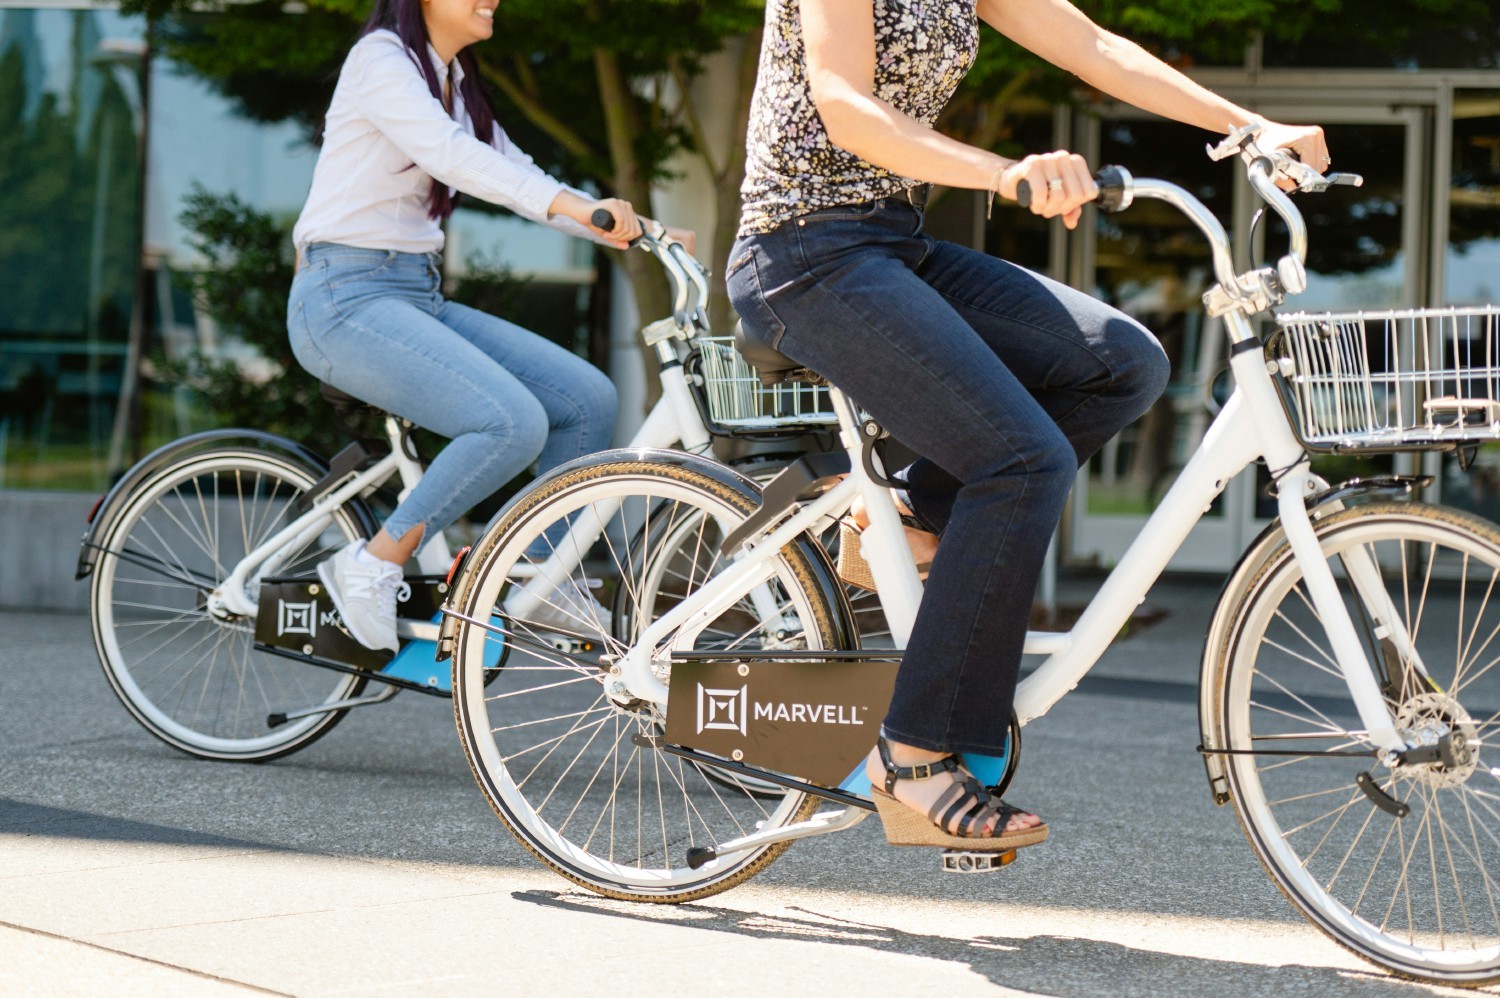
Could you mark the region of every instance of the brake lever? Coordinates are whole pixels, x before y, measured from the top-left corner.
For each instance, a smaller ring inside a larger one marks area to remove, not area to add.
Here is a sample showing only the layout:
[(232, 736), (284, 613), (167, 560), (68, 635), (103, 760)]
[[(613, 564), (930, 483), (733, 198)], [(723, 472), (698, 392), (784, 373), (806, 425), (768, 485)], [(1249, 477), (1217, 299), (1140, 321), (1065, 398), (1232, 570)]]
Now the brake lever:
[(1225, 138), (1216, 145), (1210, 144), (1206, 146), (1206, 152), (1211, 161), (1220, 161), (1231, 157), (1241, 152), (1242, 148), (1259, 133), (1262, 126), (1259, 122), (1253, 122), (1230, 130)]
[(1343, 186), (1360, 187), (1364, 184), (1362, 175), (1351, 173), (1340, 173), (1323, 174), (1316, 183), (1307, 187), (1299, 187), (1299, 190), (1311, 192), (1322, 192), (1333, 186)]

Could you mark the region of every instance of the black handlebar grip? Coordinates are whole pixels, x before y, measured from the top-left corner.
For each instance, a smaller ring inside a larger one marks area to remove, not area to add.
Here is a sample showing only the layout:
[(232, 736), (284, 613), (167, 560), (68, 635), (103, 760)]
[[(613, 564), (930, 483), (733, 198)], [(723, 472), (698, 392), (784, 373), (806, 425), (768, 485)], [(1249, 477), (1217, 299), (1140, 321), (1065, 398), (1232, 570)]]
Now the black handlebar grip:
[[(1128, 174), (1119, 166), (1105, 166), (1098, 171), (1093, 178), (1099, 190), (1094, 202), (1100, 210), (1107, 212), (1117, 212), (1127, 206), (1128, 186)], [(1016, 201), (1021, 207), (1030, 207), (1032, 199), (1032, 192), (1029, 182), (1023, 180), (1018, 183)]]
[(601, 207), (594, 210), (591, 216), (591, 222), (597, 228), (607, 232), (612, 230), (615, 226), (615, 217), (606, 209)]
[(1119, 212), (1129, 206), (1131, 194), (1130, 185), (1130, 174), (1119, 166), (1110, 165), (1102, 167), (1093, 177), (1100, 192), (1094, 202), (1100, 210), (1109, 213)]

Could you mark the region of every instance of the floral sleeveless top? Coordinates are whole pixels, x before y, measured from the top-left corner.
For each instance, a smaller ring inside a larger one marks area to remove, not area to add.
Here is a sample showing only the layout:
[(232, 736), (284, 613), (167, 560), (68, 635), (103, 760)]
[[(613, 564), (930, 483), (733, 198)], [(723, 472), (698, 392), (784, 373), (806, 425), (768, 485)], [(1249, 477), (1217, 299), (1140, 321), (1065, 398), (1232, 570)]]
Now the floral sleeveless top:
[[(747, 174), (742, 188), (743, 206), (739, 235), (767, 232), (785, 221), (815, 210), (857, 203), (899, 193), (920, 183), (876, 166), (831, 144), (811, 98), (800, 17), (800, 0), (766, 0), (766, 24), (747, 138)], [(876, 54), (875, 95), (930, 127), (972, 65), (978, 44), (977, 0), (874, 0)]]

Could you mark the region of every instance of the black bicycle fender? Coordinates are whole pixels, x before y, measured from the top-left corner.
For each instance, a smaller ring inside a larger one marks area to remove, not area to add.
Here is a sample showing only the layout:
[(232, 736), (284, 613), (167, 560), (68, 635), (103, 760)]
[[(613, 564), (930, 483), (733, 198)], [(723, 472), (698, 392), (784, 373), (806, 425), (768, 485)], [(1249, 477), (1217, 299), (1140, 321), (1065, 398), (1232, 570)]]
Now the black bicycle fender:
[[(548, 472), (512, 498), (493, 516), (454, 572), (447, 607), (457, 607), (461, 601), (458, 597), (468, 588), (463, 583), (474, 551), (484, 546), (482, 541), (529, 492), (559, 478), (595, 467), (622, 461), (646, 462), (681, 468), (700, 474), (737, 492), (757, 506), (761, 504), (762, 488), (752, 479), (733, 468), (706, 457), (682, 451), (651, 448), (618, 448), (589, 455), (564, 464)], [(858, 649), (858, 633), (846, 593), (823, 546), (813, 541), (798, 541), (811, 561), (817, 586), (837, 611), (840, 648)], [(445, 614), (441, 623), (437, 657), (440, 662), (452, 656), (455, 618)]]
[(92, 573), (97, 557), (99, 541), (108, 534), (126, 497), (158, 470), (185, 454), (199, 449), (230, 444), (242, 444), (269, 451), (278, 452), (301, 461), (320, 474), (325, 474), (328, 469), (327, 461), (319, 454), (290, 439), (259, 430), (238, 428), (202, 431), (164, 445), (144, 457), (122, 475), (103, 497), (86, 526), (74, 580), (82, 580)]

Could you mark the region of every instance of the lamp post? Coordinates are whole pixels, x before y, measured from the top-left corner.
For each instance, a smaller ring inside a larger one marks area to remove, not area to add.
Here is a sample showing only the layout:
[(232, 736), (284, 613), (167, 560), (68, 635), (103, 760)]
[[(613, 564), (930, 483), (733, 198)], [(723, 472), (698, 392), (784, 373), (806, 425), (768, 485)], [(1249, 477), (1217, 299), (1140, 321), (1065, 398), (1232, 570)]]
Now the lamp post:
[[(140, 250), (143, 246), (146, 178), (149, 144), (150, 24), (149, 20), (142, 39), (104, 38), (97, 45), (89, 61), (105, 71), (118, 66), (132, 71), (139, 100), (138, 114), (140, 123), (137, 141), (137, 184), (136, 226), (131, 239), (137, 250), (134, 287), (125, 354), (105, 470), (112, 477), (125, 467), (127, 446), (133, 439), (139, 404), (139, 372), (146, 341), (147, 296), (149, 283)], [(97, 322), (95, 297), (101, 284), (106, 193), (112, 145), (112, 121), (106, 118), (101, 139), (103, 143), (96, 180), (90, 273), (90, 339), (96, 339)], [(97, 377), (98, 357), (97, 344), (90, 342), (90, 381)]]

